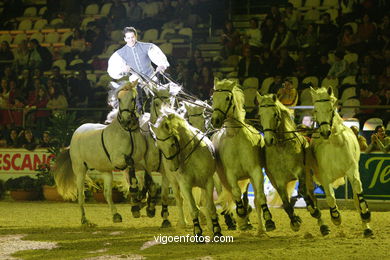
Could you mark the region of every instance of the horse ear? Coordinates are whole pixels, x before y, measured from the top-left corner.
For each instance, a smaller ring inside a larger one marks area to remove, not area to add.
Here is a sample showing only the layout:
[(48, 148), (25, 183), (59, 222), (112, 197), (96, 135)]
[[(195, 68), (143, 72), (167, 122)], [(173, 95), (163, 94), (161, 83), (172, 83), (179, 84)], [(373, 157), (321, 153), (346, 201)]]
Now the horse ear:
[(214, 77), (214, 88), (215, 86), (216, 85), (217, 85), (219, 81), (218, 77)]
[(313, 99), (314, 99), (316, 92), (314, 88), (310, 86), (310, 92)]
[(274, 102), (276, 102), (278, 100), (276, 95), (274, 94), (272, 94), (273, 103)]

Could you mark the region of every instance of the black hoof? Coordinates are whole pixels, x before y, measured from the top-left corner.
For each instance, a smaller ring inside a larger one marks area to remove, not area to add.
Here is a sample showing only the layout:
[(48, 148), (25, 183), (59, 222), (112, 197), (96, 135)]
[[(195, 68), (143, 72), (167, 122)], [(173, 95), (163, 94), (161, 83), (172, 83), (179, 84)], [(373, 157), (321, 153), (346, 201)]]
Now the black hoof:
[(146, 209), (147, 216), (150, 218), (153, 218), (155, 216), (156, 210), (155, 208), (151, 209), (148, 207)]
[(228, 228), (228, 230), (236, 230), (237, 229), (237, 225), (233, 224), (234, 225), (229, 225)]
[(115, 213), (113, 216), (113, 222), (116, 223), (121, 223), (122, 222), (122, 218), (120, 214), (119, 213)]
[(246, 224), (240, 227), (240, 230), (243, 231), (248, 231), (253, 229), (253, 225), (249, 223)]
[(276, 229), (275, 223), (270, 219), (268, 220), (266, 220), (265, 225), (266, 231), (268, 232), (272, 231)]
[(168, 228), (172, 226), (169, 220), (165, 219), (167, 220), (163, 220), (162, 225), (161, 223), (161, 228)]
[(369, 228), (368, 228), (364, 230), (364, 236), (365, 238), (372, 237), (374, 235), (372, 230)]
[(245, 218), (247, 215), (247, 211), (244, 207), (238, 208), (237, 206), (236, 211), (237, 215), (242, 218)]
[(140, 213), (140, 207), (138, 206), (132, 206), (131, 209), (132, 214), (134, 218), (140, 218), (141, 214)]
[(291, 218), (290, 226), (292, 230), (296, 232), (299, 231), (302, 221), (300, 217), (298, 216), (293, 216), (292, 220)]
[(339, 213), (338, 217), (333, 217), (331, 214), (331, 219), (333, 224), (337, 226), (338, 226), (340, 225), (342, 221), (341, 220), (341, 216)]
[(320, 231), (323, 237), (324, 236), (328, 235), (330, 234), (330, 230), (329, 226), (325, 225), (321, 225), (320, 227)]

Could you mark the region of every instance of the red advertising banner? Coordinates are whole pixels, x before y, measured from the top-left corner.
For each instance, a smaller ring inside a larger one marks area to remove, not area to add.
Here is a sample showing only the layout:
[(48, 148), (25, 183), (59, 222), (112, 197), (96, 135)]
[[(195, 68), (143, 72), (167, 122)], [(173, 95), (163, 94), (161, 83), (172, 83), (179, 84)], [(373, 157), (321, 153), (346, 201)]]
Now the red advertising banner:
[(40, 164), (50, 164), (53, 155), (47, 152), (47, 149), (37, 149), (33, 151), (29, 151), (25, 149), (13, 149), (2, 148), (0, 151), (0, 179), (7, 179), (11, 177), (10, 175), (19, 174), (25, 175), (26, 174), (36, 174), (37, 172), (36, 170)]

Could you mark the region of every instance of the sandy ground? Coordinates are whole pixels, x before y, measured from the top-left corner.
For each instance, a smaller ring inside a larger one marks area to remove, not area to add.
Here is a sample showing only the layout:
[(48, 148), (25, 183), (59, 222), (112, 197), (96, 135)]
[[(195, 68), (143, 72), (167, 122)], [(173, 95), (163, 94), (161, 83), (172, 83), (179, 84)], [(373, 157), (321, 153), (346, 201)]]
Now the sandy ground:
[[(301, 216), (303, 223), (299, 232), (293, 232), (290, 228), (288, 218), (282, 209), (276, 208), (270, 209), (277, 226), (276, 230), (259, 237), (257, 233), (257, 222), (255, 213), (251, 213), (251, 220), (255, 228), (250, 231), (227, 231), (222, 218), (220, 219), (224, 236), (233, 236), (233, 242), (227, 243), (208, 243), (204, 244), (188, 243), (174, 243), (162, 244), (155, 241), (154, 236), (177, 235), (185, 236), (192, 233), (192, 225), (185, 228), (174, 227), (166, 229), (160, 229), (161, 220), (159, 216), (160, 206), (154, 219), (146, 217), (144, 210), (141, 218), (135, 219), (131, 216), (128, 204), (118, 204), (118, 211), (122, 214), (123, 223), (113, 224), (107, 205), (103, 204), (86, 204), (87, 215), (91, 221), (97, 224), (97, 228), (84, 229), (79, 226), (80, 214), (77, 204), (73, 203), (19, 202), (2, 202), (0, 205), (0, 259), (161, 259), (307, 259), (390, 259), (390, 212), (372, 212), (372, 219), (371, 226), (375, 235), (371, 238), (364, 238), (359, 218), (357, 212), (341, 208), (343, 223), (337, 227), (330, 222), (328, 210), (321, 211), (325, 220), (331, 229), (331, 234), (325, 237), (321, 236), (316, 222), (305, 209), (297, 209), (297, 214)], [(170, 218), (173, 224), (177, 222), (176, 206), (170, 208)], [(204, 227), (204, 235), (212, 236), (208, 229)]]

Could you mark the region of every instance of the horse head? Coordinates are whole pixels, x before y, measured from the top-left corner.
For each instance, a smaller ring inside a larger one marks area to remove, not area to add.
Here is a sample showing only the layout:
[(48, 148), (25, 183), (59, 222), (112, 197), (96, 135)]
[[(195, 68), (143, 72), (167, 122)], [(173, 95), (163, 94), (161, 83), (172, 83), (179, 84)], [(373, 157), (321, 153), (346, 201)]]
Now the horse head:
[(138, 125), (138, 114), (136, 110), (136, 103), (137, 91), (136, 87), (139, 81), (134, 82), (128, 82), (122, 86), (117, 90), (117, 98), (119, 106), (119, 111), (117, 117), (120, 124), (125, 128), (132, 128)]
[(154, 97), (153, 97), (150, 105), (151, 107), (150, 112), (151, 110), (151, 121), (152, 123), (156, 123), (157, 119), (161, 114), (161, 110), (164, 106), (171, 107), (173, 104), (173, 98), (170, 93), (169, 88), (169, 86), (158, 86), (154, 91)]
[(259, 107), (258, 114), (260, 119), (260, 123), (263, 129), (264, 138), (266, 145), (273, 145), (277, 142), (276, 133), (281, 123), (281, 112), (279, 103), (280, 103), (277, 99), (276, 95), (270, 94), (261, 96), (258, 92), (256, 98)]
[(160, 150), (165, 158), (166, 159), (171, 162), (169, 165), (171, 171), (175, 171), (179, 168), (180, 164), (179, 158), (180, 148), (180, 137), (176, 129), (175, 125), (172, 121), (174, 120), (175, 114), (164, 114), (159, 117), (155, 125), (150, 125), (156, 139), (157, 146)]
[(238, 86), (238, 83), (235, 81), (226, 79), (222, 80), (215, 79), (214, 82), (213, 102), (212, 125), (217, 128), (221, 127), (225, 120), (229, 118), (233, 118), (239, 121), (243, 121), (245, 117), (245, 112), (243, 108), (244, 104), (244, 95), (242, 91)]
[(204, 113), (205, 109), (204, 102), (198, 100), (194, 102), (197, 104), (193, 104), (186, 102), (184, 102), (184, 106), (186, 111), (187, 118), (189, 123), (196, 128), (204, 132), (206, 131), (206, 126), (205, 128), (206, 122), (205, 115)]
[(319, 130), (322, 137), (328, 139), (331, 134), (333, 124), (333, 120), (335, 115), (336, 109), (336, 103), (337, 99), (334, 97), (332, 87), (329, 86), (328, 88), (322, 87), (316, 90), (311, 87), (311, 93), (313, 98), (314, 106), (314, 117), (319, 126)]

